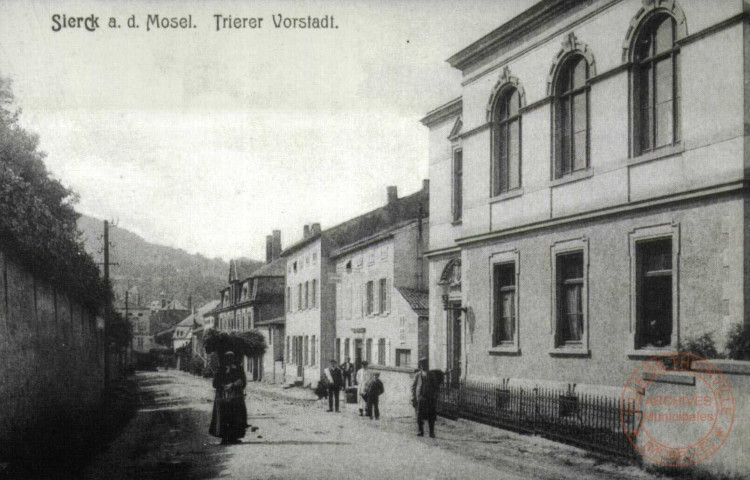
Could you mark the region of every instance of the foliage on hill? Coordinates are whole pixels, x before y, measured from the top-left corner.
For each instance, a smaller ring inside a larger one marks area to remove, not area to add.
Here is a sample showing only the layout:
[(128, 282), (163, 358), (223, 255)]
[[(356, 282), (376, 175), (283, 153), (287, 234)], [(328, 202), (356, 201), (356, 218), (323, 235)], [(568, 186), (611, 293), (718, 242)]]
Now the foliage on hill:
[(90, 309), (100, 309), (111, 297), (111, 291), (99, 275), (99, 270), (93, 259), (86, 253), (77, 233), (76, 222), (78, 215), (73, 207), (77, 199), (75, 194), (49, 175), (43, 161), (45, 154), (38, 149), (38, 137), (18, 125), (19, 112), (13, 110), (13, 97), (9, 79), (0, 77), (0, 244), (5, 251), (35, 274), (49, 281), (58, 288), (68, 293)]
[[(193, 305), (198, 306), (218, 297), (218, 292), (227, 285), (229, 268), (228, 263), (220, 259), (210, 259), (198, 254), (191, 254), (179, 249), (151, 243), (123, 227), (119, 226), (110, 230), (110, 242), (115, 245), (110, 251), (111, 261), (119, 264), (112, 267), (111, 272), (116, 296), (122, 301), (127, 288), (137, 286), (143, 304), (160, 298), (160, 294), (164, 291), (166, 299), (176, 299), (187, 305), (188, 296), (192, 296)], [(102, 221), (82, 214), (77, 226), (83, 234), (84, 243), (87, 251), (96, 258), (100, 258), (102, 228)], [(257, 269), (263, 262), (255, 261)]]

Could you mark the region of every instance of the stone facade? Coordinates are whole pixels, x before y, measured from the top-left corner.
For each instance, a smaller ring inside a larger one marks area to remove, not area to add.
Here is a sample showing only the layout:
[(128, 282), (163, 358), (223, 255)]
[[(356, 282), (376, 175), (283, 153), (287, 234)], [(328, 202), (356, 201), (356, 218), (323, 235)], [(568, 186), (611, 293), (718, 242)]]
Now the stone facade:
[[(342, 363), (348, 356), (358, 369), (361, 361), (366, 360), (372, 364), (389, 366), (416, 367), (420, 349), (418, 329), (420, 316), (426, 318), (426, 264), (421, 257), (427, 245), (427, 221), (415, 220), (392, 228), (354, 244), (340, 248), (331, 255), (338, 281), (336, 285), (336, 359)], [(409, 304), (412, 299), (417, 305)]]
[[(340, 256), (350, 248), (357, 249), (365, 241), (392, 229), (398, 225), (405, 225), (411, 221), (429, 216), (428, 193), (429, 183), (425, 181), (423, 189), (406, 197), (398, 198), (396, 187), (387, 187), (387, 204), (322, 232), (319, 224), (306, 225), (303, 230), (303, 238), (283, 252), (282, 256), (286, 259), (286, 323), (285, 356), (287, 381), (300, 381), (305, 385), (316, 386), (329, 362), (336, 359), (336, 316), (337, 306), (337, 285), (345, 278), (337, 273), (337, 261), (331, 255), (335, 252)], [(409, 250), (393, 244), (388, 247), (390, 265), (378, 279), (390, 277), (395, 285), (401, 284), (403, 278), (409, 278), (407, 282), (410, 286), (416, 277), (423, 278), (421, 271), (410, 267), (417, 261), (399, 257)], [(387, 339), (392, 333), (378, 332), (379, 338)], [(397, 242), (408, 241), (409, 235), (398, 236)], [(378, 256), (371, 266), (384, 265)], [(402, 308), (394, 301), (391, 295), (391, 308)], [(382, 255), (382, 250), (372, 251), (374, 255)], [(350, 303), (361, 302), (362, 296)]]
[[(708, 332), (721, 350), (731, 325), (746, 321), (748, 305), (747, 258), (747, 196), (743, 188), (748, 160), (746, 141), (746, 105), (735, 99), (746, 98), (747, 38), (741, 2), (631, 1), (541, 2), (449, 59), (463, 74), (463, 96), (429, 113), (422, 122), (430, 129), (429, 171), (431, 182), (430, 248), (430, 366), (449, 370), (449, 379), (505, 379), (620, 386), (642, 358), (677, 347)], [(648, 75), (646, 63), (632, 47), (660, 22), (673, 26), (669, 37), (654, 37), (670, 59), (667, 84), (673, 94), (666, 108), (648, 103), (640, 114), (629, 107), (645, 101), (635, 79)], [(587, 77), (579, 89), (584, 121), (574, 126), (582, 147), (570, 172), (565, 169), (565, 103), (562, 74), (578, 61)], [(658, 129), (649, 140), (645, 117), (668, 131), (668, 142)], [(496, 109), (505, 102), (517, 102), (507, 118)], [(455, 211), (457, 187), (463, 198), (458, 218)], [(663, 266), (651, 269), (646, 265), (658, 255)], [(510, 184), (492, 174), (515, 176)], [(647, 295), (658, 289), (662, 304)], [(644, 115), (653, 106), (655, 117)], [(519, 130), (507, 129), (516, 120)]]

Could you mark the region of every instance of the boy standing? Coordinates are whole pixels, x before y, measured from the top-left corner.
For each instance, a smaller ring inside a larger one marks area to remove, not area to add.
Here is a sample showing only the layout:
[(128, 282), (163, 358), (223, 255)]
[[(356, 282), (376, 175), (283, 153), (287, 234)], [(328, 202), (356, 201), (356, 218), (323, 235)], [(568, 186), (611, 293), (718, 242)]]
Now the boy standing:
[(366, 399), (367, 403), (366, 408), (367, 416), (372, 419), (373, 417), (373, 408), (374, 410), (374, 417), (377, 421), (380, 415), (379, 408), (379, 396), (384, 393), (384, 386), (382, 382), (379, 378), (379, 372), (374, 372), (366, 392)]

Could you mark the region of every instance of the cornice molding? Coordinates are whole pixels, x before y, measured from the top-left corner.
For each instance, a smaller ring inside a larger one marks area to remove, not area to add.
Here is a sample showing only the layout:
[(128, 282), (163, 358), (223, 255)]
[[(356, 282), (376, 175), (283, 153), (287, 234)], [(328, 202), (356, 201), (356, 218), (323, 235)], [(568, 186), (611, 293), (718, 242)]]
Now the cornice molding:
[(739, 180), (719, 185), (671, 195), (628, 203), (587, 212), (532, 223), (517, 227), (464, 237), (458, 238), (454, 240), (460, 249), (474, 244), (495, 240), (529, 232), (585, 221), (652, 208), (656, 208), (679, 202), (688, 201), (706, 197), (745, 191), (750, 187), (750, 183), (743, 180)]
[(424, 125), (429, 127), (439, 122), (462, 113), (462, 97), (459, 97), (445, 104), (440, 106), (433, 110), (427, 113), (425, 117), (419, 121)]
[(558, 19), (567, 11), (577, 5), (584, 5), (588, 2), (581, 0), (547, 0), (536, 4), (452, 56), (447, 61), (452, 67), (462, 70), (478, 60), (484, 57), (490, 52), (502, 48), (549, 22)]

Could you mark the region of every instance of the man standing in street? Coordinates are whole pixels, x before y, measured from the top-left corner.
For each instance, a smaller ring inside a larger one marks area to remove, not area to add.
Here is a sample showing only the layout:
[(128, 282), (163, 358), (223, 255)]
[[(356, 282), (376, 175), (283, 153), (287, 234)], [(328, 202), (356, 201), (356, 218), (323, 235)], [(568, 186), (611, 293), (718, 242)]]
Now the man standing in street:
[(374, 372), (365, 392), (366, 400), (366, 414), (372, 420), (374, 412), (374, 417), (377, 421), (380, 415), (379, 406), (379, 398), (384, 392), (384, 386), (382, 382), (379, 378), (379, 372)]
[(368, 363), (365, 361), (361, 361), (361, 368), (357, 372), (355, 377), (357, 385), (357, 394), (359, 414), (361, 416), (363, 416), (366, 409), (366, 401), (364, 397), (369, 379), (367, 369)]
[(330, 367), (325, 369), (324, 371), (328, 387), (328, 397), (329, 407), (328, 412), (334, 411), (334, 402), (335, 404), (335, 411), (339, 413), (339, 393), (343, 385), (343, 381), (341, 369), (338, 366), (336, 361), (332, 359), (330, 362)]
[(437, 414), (437, 399), (439, 391), (439, 387), (442, 380), (442, 372), (438, 371), (427, 371), (427, 359), (422, 357), (419, 361), (419, 369), (415, 376), (412, 387), (412, 404), (415, 409), (416, 418), (418, 426), (418, 436), (424, 436), (424, 421), (427, 420), (429, 427), (429, 434), (431, 438), (435, 438), (434, 427)]
[(346, 357), (345, 362), (341, 366), (342, 373), (344, 382), (344, 387), (346, 388), (352, 386), (352, 375), (354, 372), (354, 366), (351, 362), (349, 357)]

